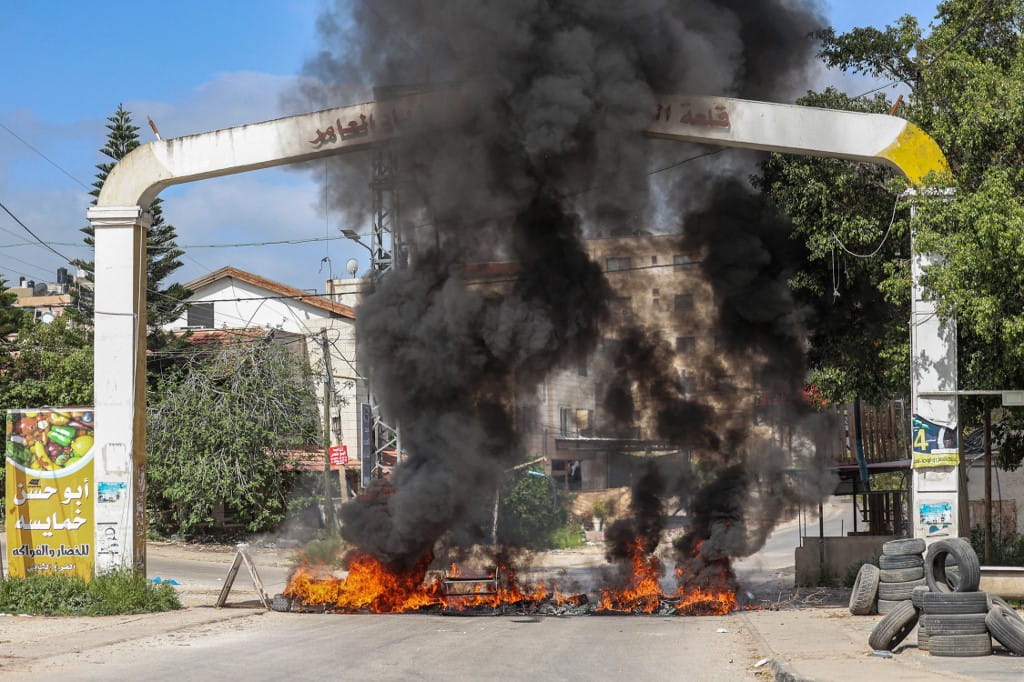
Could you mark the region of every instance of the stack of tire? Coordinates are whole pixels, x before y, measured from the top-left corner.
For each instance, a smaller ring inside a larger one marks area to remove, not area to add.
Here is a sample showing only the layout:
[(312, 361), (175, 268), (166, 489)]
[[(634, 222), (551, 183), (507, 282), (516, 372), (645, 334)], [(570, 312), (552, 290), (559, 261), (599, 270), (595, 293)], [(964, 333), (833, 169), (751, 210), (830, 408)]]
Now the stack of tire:
[(853, 615), (887, 614), (904, 602), (910, 602), (914, 589), (926, 586), (924, 570), (924, 558), (925, 542), (921, 539), (901, 539), (884, 543), (882, 550), (882, 554), (879, 558), (879, 565), (865, 564), (861, 567), (852, 591), (849, 605), (850, 611)]
[(903, 601), (891, 607), (869, 636), (869, 645), (876, 650), (891, 650), (904, 640), (917, 625), (918, 631), (918, 647), (936, 656), (978, 656), (991, 654), (993, 637), (1010, 652), (1024, 656), (1024, 618), (999, 597), (979, 591), (980, 567), (976, 553), (966, 541), (959, 538), (950, 538), (933, 543), (929, 548), (923, 564), (925, 584), (912, 588), (910, 601)]
[(879, 582), (877, 590), (877, 610), (879, 614), (886, 614), (898, 607), (901, 603), (911, 601), (914, 589), (926, 585), (924, 563), (925, 543), (923, 539), (913, 538), (895, 540), (884, 543), (879, 561)]

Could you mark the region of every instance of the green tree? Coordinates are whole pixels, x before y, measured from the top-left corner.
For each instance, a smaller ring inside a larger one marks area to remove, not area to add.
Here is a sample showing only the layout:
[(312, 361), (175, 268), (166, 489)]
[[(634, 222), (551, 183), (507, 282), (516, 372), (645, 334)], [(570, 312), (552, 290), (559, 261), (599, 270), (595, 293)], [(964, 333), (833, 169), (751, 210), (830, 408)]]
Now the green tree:
[[(157, 198), (148, 207), (152, 220), (147, 239), (147, 344), (150, 350), (181, 350), (183, 342), (179, 338), (164, 332), (161, 327), (181, 316), (185, 309), (185, 300), (191, 294), (182, 284), (174, 283), (165, 286), (164, 282), (182, 265), (180, 259), (184, 252), (177, 246), (175, 228), (164, 221), (161, 199)], [(113, 115), (108, 118), (106, 143), (100, 152), (111, 160), (97, 165), (96, 179), (90, 192), (94, 205), (107, 177), (118, 161), (140, 145), (138, 126), (133, 125), (130, 113), (119, 104)], [(80, 322), (91, 325), (94, 312), (92, 291), (88, 286), (73, 289), (73, 303)], [(150, 373), (158, 372), (167, 367), (167, 359), (175, 354), (157, 354), (149, 357)], [(94, 261), (77, 260), (74, 264), (85, 271), (87, 281), (94, 282)], [(85, 244), (94, 247), (94, 234), (91, 225), (82, 228)]]
[(16, 332), (26, 317), (26, 312), (20, 308), (15, 307), (14, 304), (17, 300), (17, 295), (9, 289), (7, 281), (0, 275), (0, 348), (6, 345), (8, 336)]
[[(794, 237), (805, 242), (809, 256), (791, 283), (801, 303), (814, 312), (815, 323), (809, 337), (810, 381), (821, 390), (823, 397), (831, 402), (845, 402), (858, 397), (875, 402), (909, 393), (909, 341), (906, 322), (909, 316), (909, 229), (907, 208), (896, 203), (903, 184), (891, 169), (866, 164), (857, 164), (835, 159), (775, 155), (762, 164), (762, 174), (753, 181), (781, 211), (791, 218)], [(804, 105), (873, 113), (886, 113), (891, 106), (881, 94), (873, 98), (852, 98), (831, 88), (819, 93), (811, 93), (797, 101)]]
[(294, 474), (281, 469), (289, 450), (319, 443), (320, 431), (308, 365), (296, 355), (294, 343), (273, 343), (270, 337), (259, 341), (241, 340), (221, 347), (197, 351), (189, 364), (166, 374), (151, 398), (148, 425), (149, 464), (148, 473), (148, 500), (156, 527), (165, 532), (196, 533), (215, 529), (214, 508), (222, 503), (227, 514), (250, 531), (267, 530), (283, 519)]
[[(91, 405), (93, 400), (93, 350), (91, 333), (63, 314), (48, 324), (34, 321), (29, 315), (23, 315), (17, 337), (0, 357), (0, 419), (5, 418), (7, 409), (55, 406)], [(4, 469), (0, 467), (0, 499), (4, 494)]]
[[(958, 320), (960, 385), (971, 389), (1023, 385), (1021, 357), (1024, 353), (1024, 317), (1018, 299), (1024, 277), (1024, 208), (1021, 193), (1024, 185), (1024, 94), (1018, 86), (1024, 73), (1024, 0), (946, 0), (938, 4), (936, 20), (927, 35), (911, 16), (883, 28), (858, 28), (842, 35), (830, 30), (821, 33), (821, 57), (829, 66), (899, 82), (909, 90), (900, 113), (934, 137), (950, 161), (952, 177), (933, 180), (956, 186), (955, 198), (923, 194), (916, 200), (919, 210), (915, 225), (919, 248), (942, 256), (942, 262), (928, 270), (924, 282), (940, 300), (940, 316)], [(864, 314), (824, 315), (826, 334), (816, 330), (811, 352), (816, 373), (830, 398), (889, 396), (907, 392), (906, 330), (909, 291), (907, 210), (899, 206), (890, 231), (888, 214), (905, 183), (883, 170), (845, 162), (774, 157), (765, 167), (761, 187), (794, 221), (798, 237), (806, 240), (813, 256), (796, 284), (819, 296), (817, 308), (831, 302), (846, 309), (859, 306), (876, 321), (865, 327)], [(883, 97), (851, 98), (834, 91), (809, 94), (804, 103), (845, 109), (883, 111), (893, 104)], [(976, 423), (979, 402), (962, 401), (962, 421)], [(873, 258), (857, 259), (844, 252), (838, 244), (863, 255), (882, 245)], [(831, 296), (825, 284), (836, 278), (840, 297)]]
[(568, 517), (551, 478), (537, 471), (520, 471), (503, 486), (499, 508), (498, 537), (499, 543), (535, 549), (546, 549), (551, 547), (554, 534), (565, 525)]
[(3, 364), (0, 368), (4, 380), (0, 384), (0, 410), (47, 406), (91, 405), (93, 398), (93, 346), (90, 332), (75, 323), (67, 316), (61, 315), (48, 324), (25, 320), (13, 345), (13, 352), (3, 358)]

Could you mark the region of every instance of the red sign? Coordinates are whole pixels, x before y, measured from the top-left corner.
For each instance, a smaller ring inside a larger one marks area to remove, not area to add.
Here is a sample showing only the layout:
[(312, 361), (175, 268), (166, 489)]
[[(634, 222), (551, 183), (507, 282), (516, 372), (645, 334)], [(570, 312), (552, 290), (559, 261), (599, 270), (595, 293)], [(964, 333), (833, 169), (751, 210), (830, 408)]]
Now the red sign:
[(344, 466), (348, 464), (348, 460), (347, 445), (337, 445), (329, 447), (329, 452), (330, 464), (333, 466)]

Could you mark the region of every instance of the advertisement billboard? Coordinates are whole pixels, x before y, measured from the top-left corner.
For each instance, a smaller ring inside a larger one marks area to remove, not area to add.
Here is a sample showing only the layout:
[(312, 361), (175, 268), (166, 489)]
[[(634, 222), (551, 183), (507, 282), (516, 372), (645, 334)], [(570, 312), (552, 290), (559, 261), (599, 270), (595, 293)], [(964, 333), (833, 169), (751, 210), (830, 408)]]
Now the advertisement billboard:
[(76, 574), (87, 580), (92, 577), (95, 554), (93, 508), (97, 492), (93, 474), (94, 412), (92, 408), (73, 407), (8, 410), (6, 416), (5, 459), (5, 499), (8, 573), (13, 577), (21, 577), (37, 572)]

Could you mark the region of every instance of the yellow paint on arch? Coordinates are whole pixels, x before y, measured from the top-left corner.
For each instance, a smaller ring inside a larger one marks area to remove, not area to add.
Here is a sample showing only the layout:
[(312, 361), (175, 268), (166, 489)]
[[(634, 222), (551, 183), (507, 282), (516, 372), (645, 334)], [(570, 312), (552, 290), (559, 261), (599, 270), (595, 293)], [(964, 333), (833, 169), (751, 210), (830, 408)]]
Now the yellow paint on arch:
[(921, 185), (929, 173), (934, 172), (943, 173), (951, 171), (949, 165), (942, 151), (934, 139), (914, 124), (907, 122), (904, 129), (893, 143), (878, 153), (878, 157), (886, 159), (899, 168), (914, 185)]

